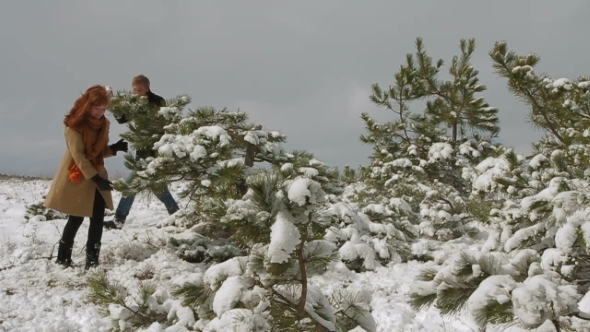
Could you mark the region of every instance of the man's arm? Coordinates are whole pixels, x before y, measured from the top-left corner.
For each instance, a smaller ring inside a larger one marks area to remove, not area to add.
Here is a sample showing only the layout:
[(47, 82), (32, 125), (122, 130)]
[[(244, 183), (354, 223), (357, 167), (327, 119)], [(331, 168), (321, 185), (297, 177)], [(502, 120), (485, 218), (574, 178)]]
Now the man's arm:
[(114, 115), (115, 120), (120, 124), (124, 124), (128, 122), (129, 122), (129, 120), (125, 114), (120, 114), (122, 115)]
[(109, 144), (110, 126), (110, 122), (106, 119), (105, 118), (107, 129), (106, 128), (107, 141), (103, 150), (103, 158), (106, 158), (116, 156), (118, 151), (122, 151), (127, 152), (127, 143), (124, 143), (125, 149), (116, 149), (120, 146), (118, 145), (123, 145), (122, 140), (114, 144)]
[(166, 101), (162, 96), (155, 94), (154, 95), (156, 98), (156, 104), (160, 107), (164, 107), (168, 105), (166, 105)]

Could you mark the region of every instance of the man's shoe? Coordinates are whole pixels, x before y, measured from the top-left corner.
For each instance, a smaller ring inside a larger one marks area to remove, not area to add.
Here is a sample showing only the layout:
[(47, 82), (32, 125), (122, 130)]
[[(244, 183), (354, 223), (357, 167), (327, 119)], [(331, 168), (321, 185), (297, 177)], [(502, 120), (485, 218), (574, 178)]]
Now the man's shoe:
[(110, 220), (108, 221), (104, 221), (103, 223), (103, 227), (106, 229), (120, 229), (123, 227), (124, 223), (124, 222), (119, 221), (115, 220)]

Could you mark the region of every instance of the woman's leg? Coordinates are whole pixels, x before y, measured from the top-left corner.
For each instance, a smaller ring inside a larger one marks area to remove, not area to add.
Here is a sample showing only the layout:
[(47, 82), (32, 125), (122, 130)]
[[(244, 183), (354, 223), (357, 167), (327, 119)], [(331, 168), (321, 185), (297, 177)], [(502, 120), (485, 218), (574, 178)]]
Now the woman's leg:
[(70, 215), (62, 233), (62, 237), (59, 244), (57, 258), (56, 263), (61, 264), (65, 266), (70, 266), (72, 262), (71, 259), (72, 251), (75, 237), (77, 232), (83, 221), (84, 217), (74, 216)]
[(92, 218), (91, 216), (90, 221), (87, 243), (87, 250), (86, 269), (98, 265), (103, 227), (105, 208), (105, 202), (100, 192), (96, 190), (95, 195)]

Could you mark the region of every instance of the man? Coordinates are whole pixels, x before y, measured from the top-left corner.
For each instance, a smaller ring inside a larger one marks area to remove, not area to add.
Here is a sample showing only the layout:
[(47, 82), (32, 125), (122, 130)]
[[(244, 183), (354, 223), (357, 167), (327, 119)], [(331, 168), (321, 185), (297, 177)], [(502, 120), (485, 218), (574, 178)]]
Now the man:
[[(149, 106), (158, 108), (166, 106), (164, 98), (152, 92), (150, 88), (150, 81), (145, 75), (138, 75), (132, 79), (132, 86), (133, 92), (139, 95), (147, 97)], [(104, 227), (108, 229), (121, 229), (123, 226), (135, 199), (135, 195), (122, 197), (116, 209), (114, 220), (104, 221)], [(154, 193), (159, 200), (164, 204), (169, 214), (172, 214), (179, 210), (179, 207), (167, 188), (162, 191)], [(140, 149), (136, 151), (136, 159), (146, 158), (155, 156), (155, 151), (151, 149)], [(133, 120), (123, 116), (116, 118), (118, 123), (123, 124)], [(132, 171), (125, 180), (130, 181), (134, 175)], [(163, 134), (163, 127), (160, 133)]]

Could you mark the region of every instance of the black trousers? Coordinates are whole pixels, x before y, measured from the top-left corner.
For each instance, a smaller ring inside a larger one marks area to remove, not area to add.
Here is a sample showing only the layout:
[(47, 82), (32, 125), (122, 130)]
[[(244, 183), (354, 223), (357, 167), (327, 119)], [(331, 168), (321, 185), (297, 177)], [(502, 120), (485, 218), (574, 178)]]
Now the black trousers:
[[(104, 216), (105, 212), (106, 204), (100, 192), (96, 189), (92, 216), (90, 219), (87, 242), (86, 244), (87, 252), (98, 251), (100, 247), (103, 229)], [(67, 246), (72, 247), (73, 245), (76, 234), (80, 227), (84, 219), (84, 217), (70, 215), (64, 228), (61, 241)]]

